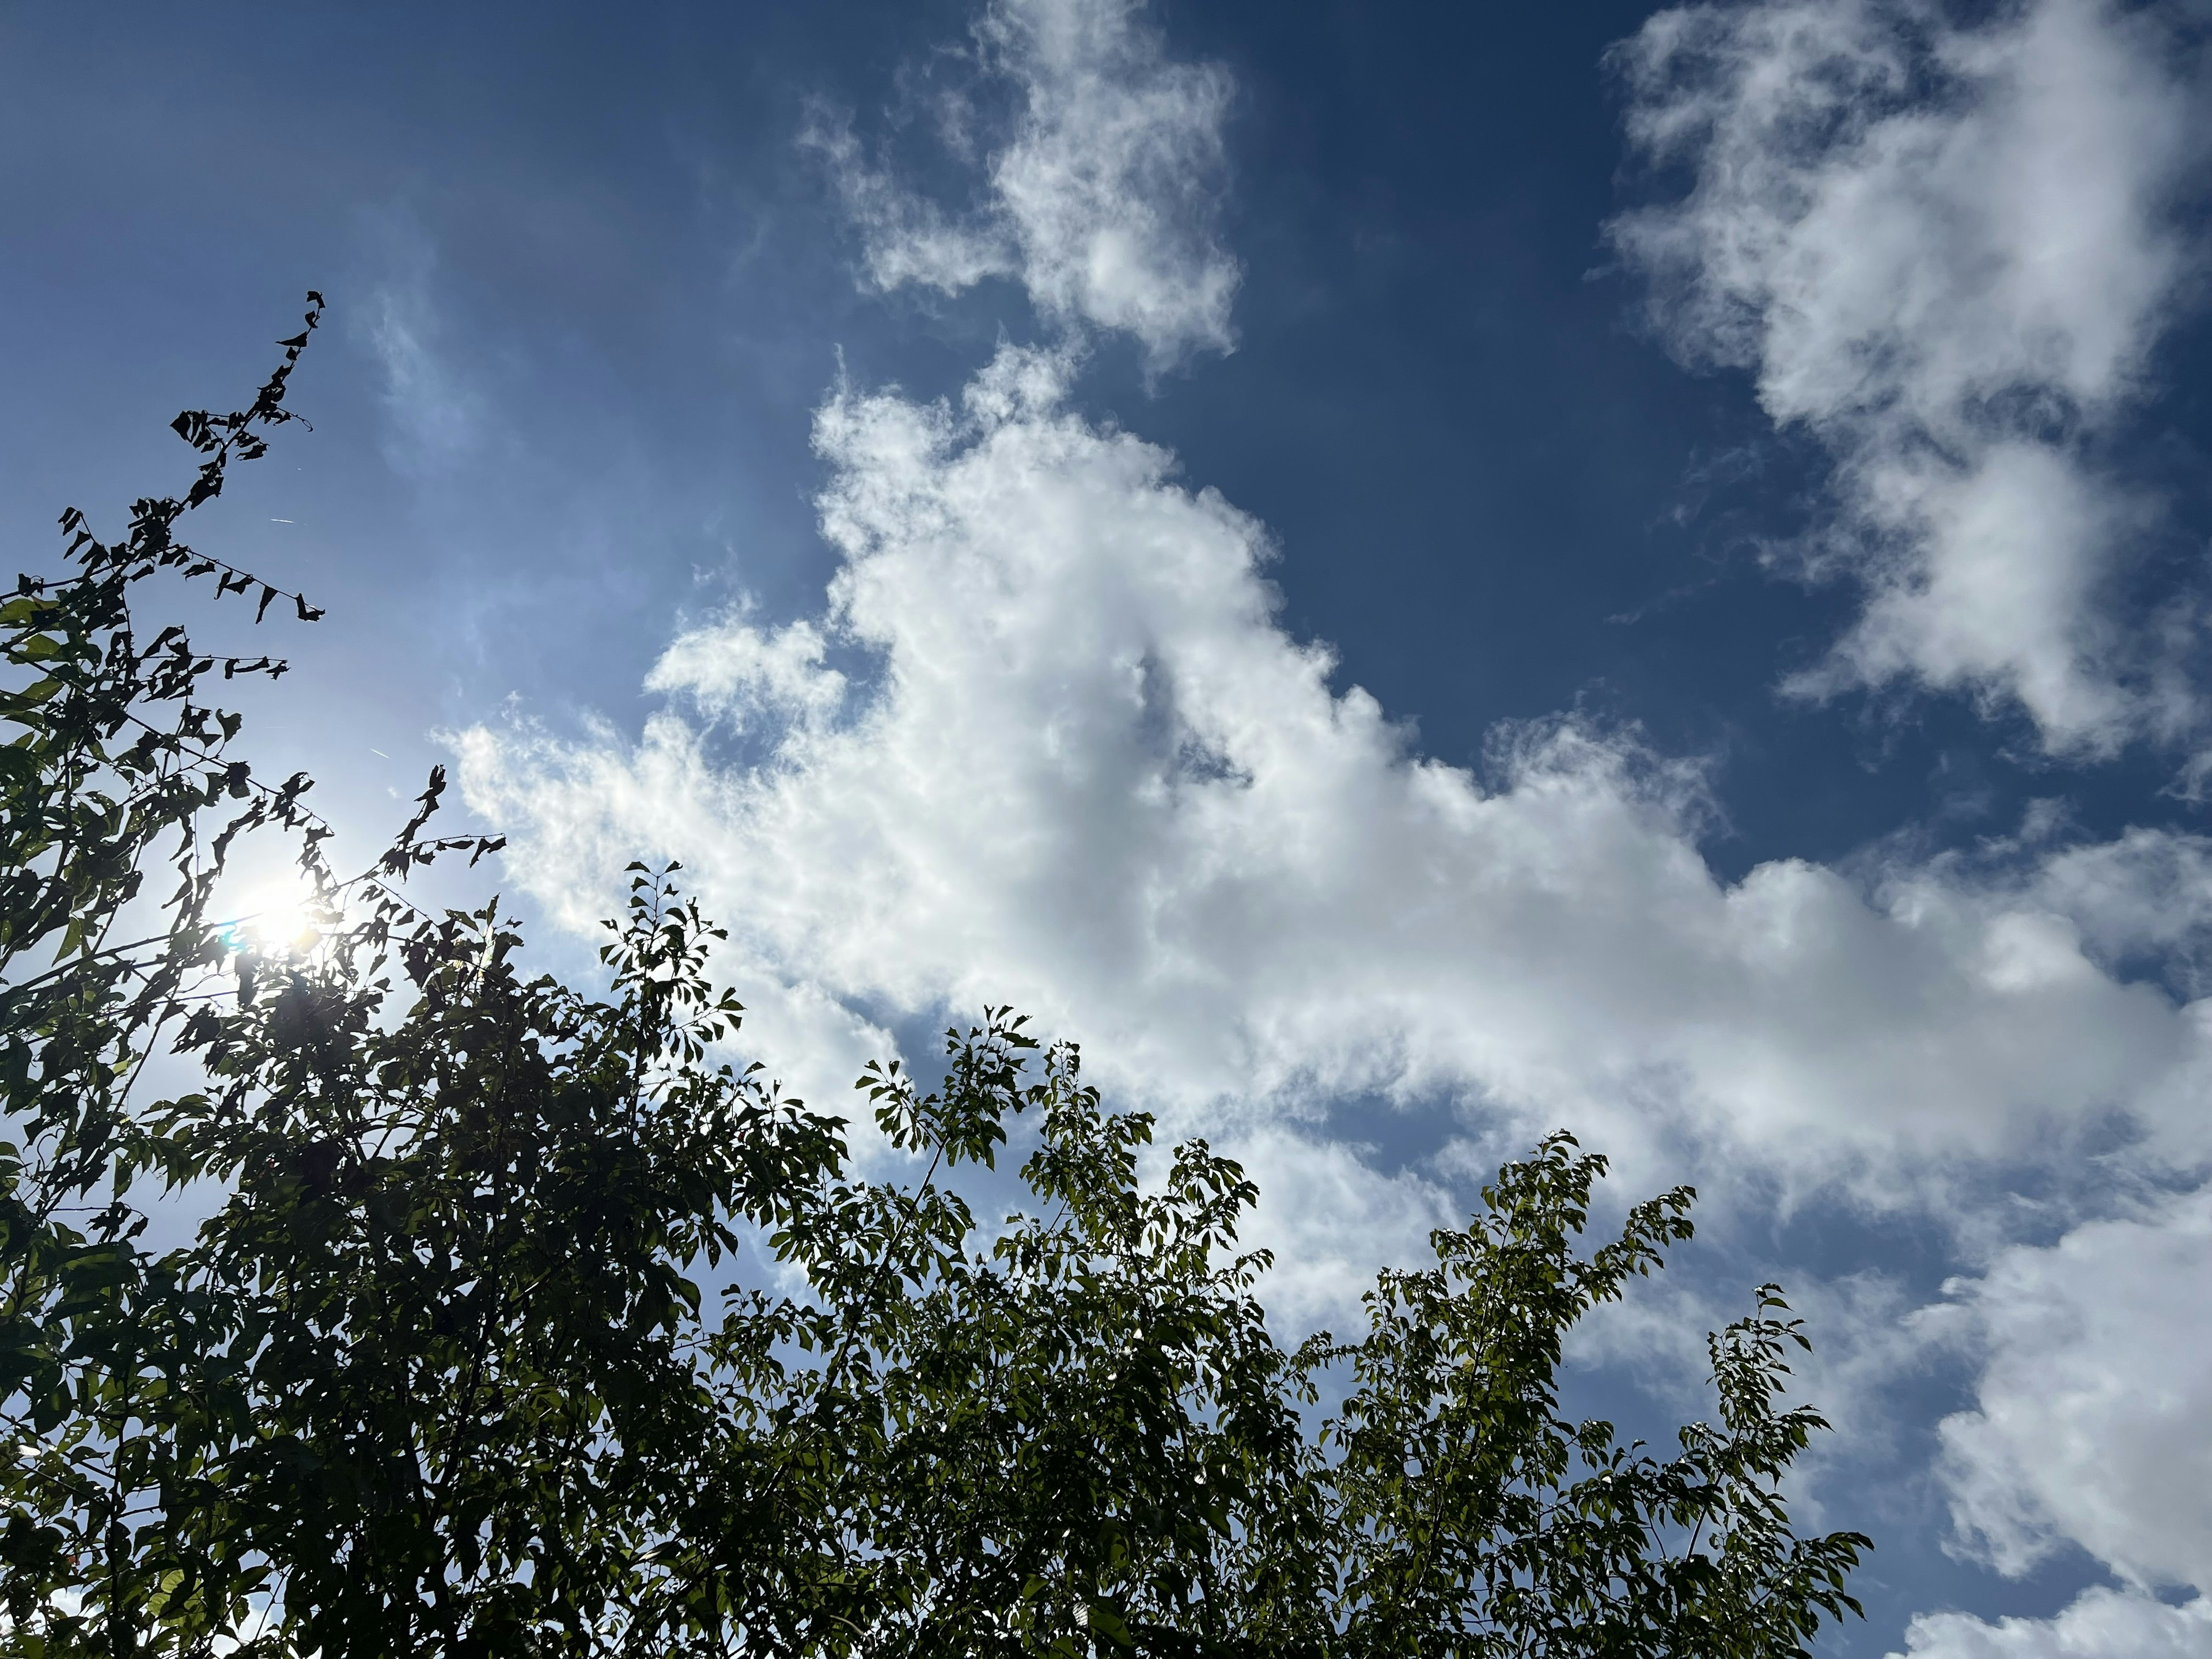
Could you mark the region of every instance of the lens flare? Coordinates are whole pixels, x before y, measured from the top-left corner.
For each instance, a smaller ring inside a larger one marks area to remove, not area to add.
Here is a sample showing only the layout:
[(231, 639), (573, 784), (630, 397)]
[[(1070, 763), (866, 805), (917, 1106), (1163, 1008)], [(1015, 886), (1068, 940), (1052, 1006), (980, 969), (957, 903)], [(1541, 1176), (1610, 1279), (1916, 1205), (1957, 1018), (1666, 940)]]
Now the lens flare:
[(298, 955), (311, 950), (321, 934), (314, 890), (302, 879), (295, 878), (262, 888), (252, 896), (239, 921), (223, 930), (234, 948), (252, 950), (261, 955)]

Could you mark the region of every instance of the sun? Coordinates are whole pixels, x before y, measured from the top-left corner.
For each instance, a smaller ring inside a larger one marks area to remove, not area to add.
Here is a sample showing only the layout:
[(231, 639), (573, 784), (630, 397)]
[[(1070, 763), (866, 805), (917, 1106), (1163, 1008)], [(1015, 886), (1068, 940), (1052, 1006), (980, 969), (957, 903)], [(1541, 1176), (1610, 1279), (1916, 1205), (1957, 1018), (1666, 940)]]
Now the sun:
[(241, 916), (227, 930), (236, 944), (263, 955), (300, 955), (313, 948), (321, 933), (314, 890), (304, 878), (295, 876), (264, 886), (252, 895)]

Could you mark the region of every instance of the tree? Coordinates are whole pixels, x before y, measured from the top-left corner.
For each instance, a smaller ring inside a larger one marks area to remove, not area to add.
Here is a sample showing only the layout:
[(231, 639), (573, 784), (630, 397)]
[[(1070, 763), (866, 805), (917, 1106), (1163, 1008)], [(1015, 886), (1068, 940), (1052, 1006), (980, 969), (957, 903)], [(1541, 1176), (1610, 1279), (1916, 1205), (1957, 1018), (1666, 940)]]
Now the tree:
[[(236, 836), (274, 824), (301, 832), (300, 857), (313, 870), (321, 830), (302, 809), (303, 776), (269, 788), (226, 754), (239, 722), (193, 700), (210, 673), (282, 675), (282, 661), (198, 656), (181, 628), (164, 628), (143, 646), (133, 627), (132, 589), (157, 573), (216, 582), (217, 595), (258, 596), (256, 621), (281, 597), (303, 622), (317, 615), (299, 595), (280, 592), (177, 540), (178, 519), (221, 492), (230, 461), (258, 458), (268, 429), (295, 418), (282, 402), (307, 331), (246, 411), (179, 416), (175, 429), (204, 459), (185, 497), (140, 500), (121, 543), (101, 543), (74, 509), (60, 521), (77, 574), (55, 580), (24, 576), (0, 611), (10, 673), (0, 711), (15, 735), (1, 751), (0, 1066), (9, 1139), (0, 1146), (0, 1380), (18, 1453), (5, 1464), (4, 1606), (19, 1646), (82, 1649), (104, 1627), (110, 1651), (130, 1651), (129, 1632), (158, 1600), (180, 1630), (215, 1630), (234, 1620), (257, 1581), (249, 1570), (193, 1603), (194, 1565), (141, 1525), (148, 1497), (188, 1476), (190, 1456), (158, 1432), (177, 1406), (164, 1370), (196, 1307), (169, 1269), (135, 1244), (146, 1220), (126, 1200), (135, 1176), (162, 1164), (167, 1150), (132, 1092), (167, 1028), (224, 959), (206, 910)], [(155, 903), (142, 890), (162, 862), (173, 867), (175, 890)], [(311, 295), (308, 331), (322, 307)]]
[[(65, 514), (74, 574), (22, 578), (0, 615), (7, 647), (0, 1011), (9, 1140), (0, 1151), (0, 1411), (15, 1452), (0, 1462), (0, 1650), (21, 1654), (641, 1654), (1769, 1655), (1795, 1653), (1844, 1611), (1860, 1534), (1796, 1535), (1778, 1484), (1822, 1419), (1779, 1402), (1788, 1349), (1805, 1340), (1773, 1289), (1711, 1346), (1719, 1425), (1691, 1425), (1666, 1459), (1562, 1415), (1556, 1383), (1565, 1332), (1690, 1234), (1687, 1188), (1640, 1206), (1615, 1240), (1581, 1253), (1599, 1158), (1559, 1135), (1501, 1171), (1468, 1229), (1435, 1236), (1436, 1266), (1381, 1277), (1359, 1340), (1277, 1344), (1258, 1293), (1268, 1258), (1237, 1244), (1255, 1190), (1236, 1164), (1193, 1141), (1143, 1179), (1152, 1123), (1085, 1085), (1073, 1046), (1043, 1044), (1005, 1009), (948, 1035), (941, 1082), (924, 1089), (896, 1061), (869, 1067), (859, 1087), (918, 1181), (866, 1179), (840, 1121), (723, 1060), (742, 1012), (708, 974), (714, 930), (662, 872), (638, 868), (595, 995), (525, 970), (522, 939), (495, 905), (431, 915), (408, 898), (405, 877), (440, 854), (495, 851), (495, 840), (425, 835), (444, 784), (436, 773), (391, 849), (349, 880), (332, 874), (303, 775), (268, 785), (229, 753), (240, 721), (198, 701), (212, 676), (284, 672), (282, 661), (201, 655), (174, 626), (137, 645), (133, 605), (147, 581), (184, 579), (313, 621), (307, 601), (185, 548), (174, 530), (278, 424), (303, 331), (249, 410), (175, 422), (204, 460), (185, 496), (141, 501), (114, 544)], [(289, 836), (321, 923), (307, 949), (256, 947), (209, 917), (233, 848), (251, 833)], [(1036, 1126), (1020, 1212), (981, 1224), (963, 1188), (1024, 1116)], [(211, 1191), (214, 1212), (186, 1247), (144, 1246), (149, 1188)], [(194, 1073), (186, 1092), (143, 1100), (149, 1060), (167, 1049)]]

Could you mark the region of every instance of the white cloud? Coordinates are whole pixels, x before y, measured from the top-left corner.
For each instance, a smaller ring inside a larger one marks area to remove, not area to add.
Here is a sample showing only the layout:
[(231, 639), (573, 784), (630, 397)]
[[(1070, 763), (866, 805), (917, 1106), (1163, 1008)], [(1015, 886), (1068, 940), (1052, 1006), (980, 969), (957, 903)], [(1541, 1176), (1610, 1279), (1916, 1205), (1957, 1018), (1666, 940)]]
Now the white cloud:
[(1415, 1170), (1387, 1176), (1364, 1161), (1362, 1148), (1282, 1126), (1233, 1129), (1218, 1148), (1238, 1159), (1261, 1188), (1261, 1204), (1239, 1236), (1243, 1248), (1271, 1250), (1278, 1264), (1268, 1274), (1266, 1294), (1270, 1316), (1279, 1330), (1304, 1331), (1334, 1323), (1343, 1331), (1381, 1266), (1413, 1263), (1427, 1256), (1431, 1231), (1465, 1225), (1467, 1217), (1450, 1193)]
[(1962, 1613), (1919, 1614), (1908, 1628), (1906, 1659), (2204, 1659), (2212, 1653), (2212, 1601), (2200, 1596), (2181, 1606), (2167, 1606), (2147, 1595), (2093, 1588), (2051, 1620), (2006, 1618), (1993, 1625)]
[(1988, 1347), (1974, 1409), (1946, 1419), (1942, 1430), (1955, 1517), (1966, 1537), (2002, 1571), (2024, 1573), (2062, 1540), (2081, 1546), (2126, 1580), (2143, 1585), (2180, 1584), (2212, 1591), (2212, 1333), (2203, 1315), (2212, 1297), (2212, 1188), (2167, 1201), (2141, 1218), (2084, 1224), (2049, 1249), (2013, 1248), (1980, 1280), (1954, 1288)]
[(2111, 617), (2110, 585), (2152, 507), (2098, 469), (2091, 450), (2143, 390), (2152, 351), (2198, 268), (2172, 213), (2200, 149), (2198, 102), (2152, 11), (2091, 0), (2024, 0), (1965, 27), (1924, 0), (1759, 0), (1665, 11), (1615, 52), (1632, 88), (1629, 135), (1648, 157), (1689, 167), (1694, 185), (1679, 203), (1626, 216), (1612, 228), (1619, 249), (1654, 279), (1653, 315), (1687, 361), (1750, 368), (1768, 414), (1814, 432), (1834, 455), (1840, 519), (1811, 544), (1813, 573), (1849, 573), (1865, 587), (1863, 616), (1824, 664), (1794, 684), (1810, 695), (1906, 679), (2024, 706), (2053, 749), (2094, 750), (2185, 719), (2187, 694)]
[[(1068, 408), (1073, 340), (1059, 351), (1003, 348), (953, 406), (841, 388), (818, 414), (823, 528), (841, 561), (821, 613), (775, 625), (741, 612), (684, 631), (647, 681), (669, 700), (639, 733), (475, 728), (459, 739), (470, 805), (512, 834), (511, 876), (579, 929), (612, 906), (629, 859), (678, 856), (732, 939), (718, 966), (753, 1011), (748, 1041), (802, 1091), (830, 1105), (901, 1020), (1011, 1001), (1085, 1044), (1093, 1075), (1246, 1161), (1264, 1192), (1252, 1238), (1281, 1256), (1270, 1297), (1288, 1321), (1340, 1316), (1378, 1260), (1408, 1260), (1451, 1210), (1446, 1186), (1563, 1123), (1618, 1157), (1634, 1189), (1696, 1162), (1704, 1183), (1851, 1181), (1881, 1202), (1923, 1197), (1966, 1161), (2064, 1154), (2086, 1127), (2130, 1117), (2172, 1161), (2206, 1155), (2212, 1008), (2124, 976), (2145, 962), (2190, 969), (2212, 924), (2212, 842), (2148, 830), (2087, 848), (2028, 839), (1978, 856), (1834, 869), (1780, 860), (1725, 883), (1701, 856), (1702, 777), (1620, 732), (1564, 719), (1503, 730), (1484, 776), (1425, 757), (1329, 654), (1279, 626), (1266, 529), (1210, 489), (1187, 487), (1167, 452)], [(1690, 204), (1622, 234), (1675, 277), (1684, 349), (1757, 368), (1770, 408), (1834, 444), (1850, 518), (1830, 547), (1869, 593), (1830, 678), (1917, 678), (2023, 700), (2056, 745), (2099, 744), (2148, 718), (2154, 691), (2094, 602), (2132, 508), (2087, 466), (2079, 439), (2130, 398), (2182, 266), (2154, 212), (2176, 95), (2111, 15), (2072, 0), (2045, 0), (1971, 35), (1917, 14), (1918, 57), (1894, 44), (1899, 9), (1837, 3), (1670, 14), (1645, 35), (1642, 138), (1701, 161)], [(1199, 346), (1226, 347), (1236, 267), (1212, 239), (1226, 78), (1169, 61), (1132, 6), (1103, 0), (1004, 0), (978, 26), (980, 60), (1012, 82), (1023, 105), (973, 214), (953, 214), (897, 186), (836, 126), (815, 131), (862, 228), (872, 281), (958, 289), (993, 274), (1018, 276), (1048, 318), (1133, 332), (1157, 368)], [(1978, 1407), (1946, 1429), (1961, 1522), (2008, 1565), (2065, 1535), (2148, 1583), (2197, 1573), (2188, 1493), (2141, 1470), (2161, 1425), (2208, 1443), (2183, 1349), (2152, 1314), (2203, 1301), (2180, 1207), (2008, 1255), (1956, 1304), (1989, 1344)], [(2203, 1613), (2097, 1592), (2049, 1622), (1917, 1620), (1916, 1656), (2037, 1655), (2196, 1639)], [(1893, 1287), (1874, 1278), (1828, 1285), (1811, 1302), (1855, 1332), (1804, 1379), (1858, 1431), (1917, 1340)], [(1453, 1139), (1434, 1159), (1386, 1174), (1343, 1115), (1352, 1097), (1454, 1108)], [(1661, 1351), (1705, 1321), (1656, 1327), (1644, 1309), (1592, 1331), (1589, 1354)], [(2098, 1392), (2100, 1344), (2179, 1393), (2134, 1403)], [(2032, 177), (2100, 214), (2078, 246), (2024, 190)], [(1685, 92), (1657, 68), (1696, 51), (1712, 78)], [(1932, 64), (1955, 94), (1938, 107), (1907, 95)], [(2027, 1466), (2038, 1435), (2069, 1448), (2044, 1472)], [(1832, 131), (1798, 143), (1823, 94)], [(2084, 1451), (2110, 1423), (2112, 1469)]]
[(869, 278), (883, 289), (912, 283), (957, 293), (992, 275), (1017, 277), (1047, 318), (1130, 332), (1142, 343), (1152, 368), (1167, 368), (1197, 349), (1231, 349), (1231, 306), (1240, 270), (1213, 234), (1225, 163), (1221, 129), (1233, 96), (1231, 81), (1219, 66), (1171, 62), (1158, 33), (1141, 18), (1142, 0), (994, 0), (975, 24), (976, 58), (985, 71), (1014, 88), (1020, 106), (1006, 140), (985, 160), (987, 198), (975, 212), (957, 216), (906, 188), (867, 160), (848, 125), (817, 119), (805, 138), (825, 156), (846, 206), (862, 234)]
[[(1317, 1131), (1329, 1103), (1360, 1092), (1459, 1102), (1482, 1144), (1473, 1162), (1565, 1122), (1651, 1174), (1671, 1141), (1713, 1139), (1808, 1181), (1851, 1170), (1925, 1171), (1958, 1157), (2014, 1155), (2106, 1113), (2133, 1113), (2185, 1156), (2200, 1144), (2207, 1021), (2104, 965), (2160, 917), (2116, 860), (2103, 877), (1975, 877), (1936, 866), (1894, 868), (1867, 888), (1817, 865), (1780, 860), (1725, 884), (1698, 854), (1696, 775), (1656, 763), (1628, 737), (1560, 721), (1508, 733), (1493, 784), (1419, 755), (1364, 690), (1332, 691), (1330, 655), (1277, 626), (1264, 529), (1211, 490), (1182, 487), (1165, 452), (1066, 410), (1065, 358), (1006, 348), (955, 410), (884, 395), (839, 394), (821, 411), (817, 441), (834, 469), (822, 521), (843, 560), (823, 617), (778, 633), (738, 618), (678, 641), (652, 683), (681, 696), (632, 743), (607, 732), (566, 743), (526, 729), (466, 734), (461, 772), (473, 805), (515, 835), (514, 872), (571, 921), (588, 922), (630, 856), (679, 855), (733, 930), (743, 995), (780, 985), (814, 1012), (924, 1012), (1009, 1000), (1088, 1043), (1104, 1079), (1225, 1135)], [(764, 733), (750, 763), (718, 758), (714, 720)], [(830, 641), (875, 662), (873, 684), (850, 688), (822, 659)], [(861, 1054), (841, 1040), (823, 1077), (842, 1084)], [(773, 1014), (755, 1028), (780, 1053)]]
[(827, 645), (817, 628), (805, 620), (763, 631), (749, 623), (742, 612), (711, 624), (685, 629), (671, 643), (646, 679), (647, 690), (683, 695), (711, 720), (724, 720), (741, 731), (761, 714), (772, 711), (784, 721), (817, 728), (836, 714), (846, 694), (845, 677), (823, 665)]

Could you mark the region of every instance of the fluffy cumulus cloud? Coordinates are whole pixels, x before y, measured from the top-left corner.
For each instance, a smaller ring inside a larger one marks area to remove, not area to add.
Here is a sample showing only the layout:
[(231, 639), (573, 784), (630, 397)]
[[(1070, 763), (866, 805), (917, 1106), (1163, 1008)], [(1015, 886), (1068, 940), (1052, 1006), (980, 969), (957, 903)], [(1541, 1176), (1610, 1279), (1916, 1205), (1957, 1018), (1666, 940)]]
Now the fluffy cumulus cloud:
[(1796, 688), (1812, 694), (1903, 679), (2024, 706), (2054, 749), (2093, 750), (2193, 720), (2192, 698), (2141, 637), (2114, 623), (2112, 589), (2151, 507), (2098, 468), (2096, 446), (2143, 389), (2150, 350), (2190, 290), (2199, 264), (2176, 215), (2202, 147), (2203, 104), (2152, 9), (2091, 0), (2019, 0), (1965, 26), (1927, 0), (1757, 0), (1662, 12), (1614, 54), (1632, 91), (1628, 132), (1646, 156), (1687, 168), (1692, 185), (1682, 199), (1618, 221), (1616, 246), (1654, 279), (1654, 317), (1686, 360), (1750, 368), (1769, 414), (1814, 433), (1835, 455), (1839, 520), (1808, 547), (1814, 572), (1849, 573), (1866, 592), (1859, 623)]
[[(1959, 1173), (2121, 1145), (2136, 1174), (2203, 1167), (2212, 1026), (2198, 963), (2212, 924), (2212, 842), (2150, 829), (2085, 847), (2044, 817), (1973, 853), (1832, 868), (1784, 859), (1723, 881), (1701, 856), (1705, 780), (1621, 731), (1564, 718), (1503, 729), (1480, 771), (1430, 758), (1330, 655), (1280, 627), (1266, 528), (1133, 433), (1079, 415), (1071, 394), (1085, 326), (1128, 330), (1158, 365), (1228, 338), (1235, 265), (1212, 240), (1227, 81), (1177, 63), (1122, 0), (996, 0), (977, 26), (975, 57), (1019, 94), (979, 205), (949, 213), (896, 185), (843, 128), (817, 128), (881, 285), (1017, 276), (1070, 337), (1052, 349), (1002, 346), (955, 401), (841, 386), (817, 413), (822, 526), (839, 566), (818, 613), (778, 622), (742, 610), (687, 626), (648, 676), (665, 703), (638, 732), (479, 726), (458, 739), (470, 802), (512, 833), (512, 875), (580, 928), (608, 908), (630, 858), (678, 857), (732, 936), (720, 966), (750, 1006), (763, 1057), (819, 1100), (911, 1020), (1010, 1001), (1084, 1042), (1103, 1082), (1244, 1156), (1267, 1195), (1255, 1231), (1282, 1259), (1272, 1295), (1294, 1317), (1339, 1314), (1376, 1260), (1414, 1258), (1461, 1179), (1561, 1124), (1620, 1158), (1636, 1186), (1692, 1166), (1710, 1189), (1850, 1182), (1871, 1201), (1912, 1203)], [(2163, 217), (2187, 125), (2145, 22), (2080, 0), (2031, 0), (1968, 32), (1889, 0), (1769, 3), (1666, 14), (1627, 49), (1639, 143), (1694, 164), (1688, 200), (1619, 233), (1656, 273), (1685, 352), (1753, 368), (1771, 409), (1833, 446), (1846, 517), (1824, 546), (1867, 585), (1867, 609), (1820, 684), (1909, 678), (2024, 702), (2056, 746), (2107, 744), (2176, 704), (2099, 602), (2135, 509), (2091, 465), (2094, 434), (2128, 404), (2187, 264)], [(1842, 1281), (1815, 1298), (1863, 1328), (1818, 1381), (1869, 1399), (1934, 1331), (1979, 1345), (1978, 1392), (1942, 1432), (1960, 1540), (2008, 1571), (2069, 1540), (2123, 1581), (2041, 1622), (1923, 1615), (1908, 1632), (1914, 1659), (2205, 1651), (2206, 1604), (2167, 1605), (2158, 1588), (2206, 1583), (2212, 1360), (2186, 1313), (2205, 1301), (2211, 1195), (2078, 1229), (2054, 1248), (1995, 1249), (1984, 1275), (1917, 1321), (1881, 1280)], [(1359, 1143), (1392, 1104), (1427, 1112), (1429, 1157), (1408, 1162)], [(1670, 1354), (1681, 1330), (1594, 1332), (1593, 1346)]]
[(1989, 1351), (1974, 1408), (1942, 1424), (1946, 1462), (1961, 1531), (2004, 1571), (2021, 1572), (2062, 1541), (2081, 1547), (2131, 1583), (2212, 1590), (2212, 1335), (2201, 1316), (2212, 1295), (2212, 1190), (2167, 1201), (2143, 1217), (2085, 1224), (2051, 1248), (2008, 1250), (1984, 1277), (1962, 1290), (1962, 1310), (1978, 1324)]
[[(1128, 332), (1140, 343), (1152, 368), (1165, 368), (1198, 349), (1228, 349), (1233, 343), (1230, 311), (1240, 270), (1214, 236), (1218, 194), (1225, 167), (1222, 131), (1233, 88), (1221, 69), (1171, 60), (1136, 0), (994, 0), (975, 25), (975, 63), (992, 79), (1014, 88), (1018, 106), (1004, 140), (982, 158), (984, 199), (966, 211), (951, 212), (869, 160), (848, 123), (818, 120), (806, 137), (824, 159), (862, 238), (868, 277), (884, 289), (914, 283), (955, 293), (993, 275), (1017, 278), (1048, 319)], [(973, 147), (967, 100), (950, 103), (956, 149)]]
[(2200, 1597), (2181, 1606), (2168, 1606), (2149, 1596), (2100, 1589), (2087, 1592), (2052, 1620), (2006, 1618), (1993, 1625), (1962, 1613), (1923, 1614), (1909, 1626), (1907, 1659), (2201, 1659), (2212, 1650), (2212, 1601)]
[[(2004, 878), (1918, 865), (1860, 881), (1797, 860), (1765, 864), (1734, 885), (1716, 879), (1698, 852), (1698, 775), (1652, 760), (1629, 736), (1558, 721), (1506, 733), (1489, 780), (1420, 756), (1365, 691), (1333, 689), (1329, 653), (1279, 628), (1264, 528), (1211, 490), (1182, 485), (1166, 452), (1067, 409), (1067, 357), (1006, 347), (954, 409), (884, 392), (839, 394), (820, 413), (817, 442), (834, 468), (822, 520), (842, 561), (823, 617), (775, 629), (737, 615), (684, 634), (652, 674), (672, 701), (635, 740), (477, 730), (465, 738), (464, 775), (474, 802), (517, 834), (517, 868), (542, 896), (583, 917), (629, 856), (680, 855), (735, 927), (757, 989), (784, 985), (827, 1007), (916, 1012), (1010, 1000), (1090, 1040), (1111, 1080), (1189, 1115), (1228, 1112), (1251, 1124), (1315, 1119), (1315, 1103), (1362, 1092), (1462, 1102), (1471, 1121), (1525, 1134), (1565, 1122), (1640, 1158), (1673, 1139), (1722, 1140), (1814, 1178), (1920, 1156), (2000, 1154), (2114, 1112), (2191, 1146), (2206, 1054), (2203, 1011), (2110, 969), (2167, 919), (2124, 860), (2092, 874), (2048, 859)], [(2197, 845), (2166, 840), (2162, 872)]]

